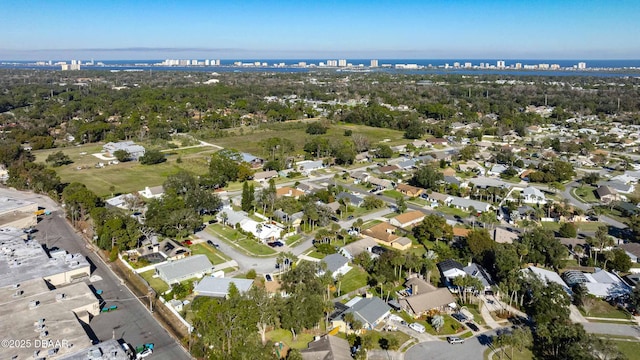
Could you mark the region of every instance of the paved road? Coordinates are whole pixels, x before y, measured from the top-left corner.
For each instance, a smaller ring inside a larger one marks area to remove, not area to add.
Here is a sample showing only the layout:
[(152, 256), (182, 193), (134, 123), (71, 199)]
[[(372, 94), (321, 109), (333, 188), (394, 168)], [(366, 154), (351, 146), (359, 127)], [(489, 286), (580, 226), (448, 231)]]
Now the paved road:
[(640, 326), (636, 325), (628, 325), (608, 323), (598, 323), (588, 322), (582, 324), (587, 332), (591, 333), (600, 334), (605, 334), (623, 336), (631, 336), (640, 337)]
[(469, 339), (467, 338), (463, 344), (450, 344), (445, 341), (432, 341), (420, 343), (410, 348), (404, 355), (404, 360), (422, 360), (426, 359), (435, 360), (482, 360), (484, 352), (489, 346), (491, 341), (491, 337), (496, 332), (489, 332)]
[[(153, 317), (133, 294), (113, 273), (99, 257), (87, 248), (84, 241), (63, 218), (61, 210), (54, 210), (52, 215), (44, 217), (42, 221), (37, 225), (38, 232), (33, 234), (34, 238), (42, 244), (50, 248), (57, 247), (66, 250), (71, 253), (83, 253), (92, 265), (92, 282), (88, 281), (89, 285), (104, 291), (101, 296), (106, 306), (117, 305), (118, 311), (101, 314), (93, 318), (90, 323), (91, 329), (89, 335), (95, 340), (105, 341), (113, 337), (122, 339), (134, 346), (150, 342), (155, 344), (153, 359), (187, 359), (191, 358), (184, 350)], [(48, 208), (52, 209), (54, 204), (49, 204)]]

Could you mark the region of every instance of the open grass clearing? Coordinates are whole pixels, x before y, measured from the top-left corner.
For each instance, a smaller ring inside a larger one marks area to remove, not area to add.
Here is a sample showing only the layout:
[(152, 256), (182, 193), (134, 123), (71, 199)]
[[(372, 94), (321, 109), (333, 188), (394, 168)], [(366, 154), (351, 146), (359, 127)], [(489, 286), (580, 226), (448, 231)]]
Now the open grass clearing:
[(572, 190), (573, 196), (580, 201), (586, 203), (597, 203), (599, 202), (596, 197), (595, 192), (596, 188), (592, 186), (584, 186), (580, 187), (577, 187)]
[(627, 320), (631, 318), (628, 313), (617, 308), (611, 305), (607, 302), (603, 300), (598, 299), (594, 299), (592, 305), (585, 307), (581, 308), (580, 310), (583, 315), (587, 317), (619, 319)]
[(638, 354), (640, 354), (640, 342), (636, 341), (616, 340), (611, 340), (617, 347), (626, 357), (628, 359), (637, 359)]
[(198, 243), (200, 244), (195, 244), (190, 247), (193, 255), (203, 254), (208, 258), (213, 265), (218, 265), (225, 262), (230, 260), (229, 258), (209, 245), (205, 243)]
[(158, 277), (153, 277), (154, 274), (155, 276), (155, 270), (150, 270), (139, 274), (149, 283), (149, 284), (156, 292), (157, 294), (161, 294), (165, 292), (169, 289), (169, 285), (164, 282), (163, 280)]
[(307, 333), (303, 332), (304, 333), (297, 334), (297, 339), (293, 342), (293, 337), (291, 331), (282, 329), (277, 329), (266, 333), (266, 337), (273, 342), (281, 342), (285, 344), (289, 348), (299, 349), (303, 349), (307, 348), (307, 344), (314, 340), (314, 334)]
[(358, 289), (362, 287), (367, 285), (367, 273), (358, 266), (354, 266), (349, 272), (344, 275), (340, 281), (340, 295), (342, 295)]
[(276, 251), (263, 243), (250, 239), (236, 230), (219, 224), (214, 224), (207, 226), (206, 231), (222, 239), (222, 240), (237, 246), (242, 251), (251, 256), (267, 256), (274, 255)]
[(287, 246), (293, 246), (299, 241), (303, 238), (301, 234), (295, 234), (297, 235), (290, 236), (284, 239), (284, 243), (285, 242)]

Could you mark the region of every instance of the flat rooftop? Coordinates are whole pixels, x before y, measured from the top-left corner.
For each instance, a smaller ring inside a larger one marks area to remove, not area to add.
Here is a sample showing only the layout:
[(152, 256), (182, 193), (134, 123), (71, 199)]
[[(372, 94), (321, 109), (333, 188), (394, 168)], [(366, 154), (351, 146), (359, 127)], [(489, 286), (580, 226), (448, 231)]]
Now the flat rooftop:
[(130, 358), (118, 341), (113, 339), (111, 340), (105, 341), (82, 350), (59, 358), (61, 360), (88, 360), (86, 359), (95, 360), (99, 359), (110, 360), (129, 360)]
[(36, 205), (36, 203), (31, 201), (11, 198), (5, 197), (0, 197), (0, 213), (4, 213), (6, 212), (18, 210), (24, 207)]
[(63, 251), (58, 251), (55, 256), (49, 257), (40, 244), (34, 240), (26, 240), (25, 235), (22, 231), (14, 228), (0, 228), (0, 288), (1, 288), (34, 279), (39, 279), (67, 272), (76, 269), (87, 268), (91, 267), (85, 257), (80, 254), (67, 254)]
[[(51, 290), (42, 278), (21, 283), (18, 287), (11, 286), (0, 289), (0, 332), (8, 339), (19, 339), (24, 340), (24, 347), (11, 347), (2, 349), (2, 357), (9, 359), (16, 355), (20, 359), (33, 358), (36, 350), (40, 351), (37, 357), (50, 359), (65, 355), (91, 346), (91, 342), (78, 317), (88, 319), (89, 313), (99, 314), (99, 301), (86, 283), (81, 282)], [(55, 355), (49, 354), (49, 350), (58, 348)]]

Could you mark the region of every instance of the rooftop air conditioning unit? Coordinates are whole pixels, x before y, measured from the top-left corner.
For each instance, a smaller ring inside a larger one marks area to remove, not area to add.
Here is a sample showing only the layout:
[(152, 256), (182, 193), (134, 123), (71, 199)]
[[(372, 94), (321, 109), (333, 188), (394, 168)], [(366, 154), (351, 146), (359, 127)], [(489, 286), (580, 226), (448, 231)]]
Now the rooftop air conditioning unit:
[(24, 291), (20, 290), (16, 290), (16, 291), (13, 295), (13, 297), (19, 297), (23, 295), (24, 293)]
[(38, 300), (33, 300), (29, 302), (29, 307), (30, 309), (34, 309), (38, 307), (40, 303)]
[(55, 297), (56, 301), (60, 301), (64, 299), (65, 298), (65, 294), (63, 293), (59, 293), (58, 295), (57, 293)]

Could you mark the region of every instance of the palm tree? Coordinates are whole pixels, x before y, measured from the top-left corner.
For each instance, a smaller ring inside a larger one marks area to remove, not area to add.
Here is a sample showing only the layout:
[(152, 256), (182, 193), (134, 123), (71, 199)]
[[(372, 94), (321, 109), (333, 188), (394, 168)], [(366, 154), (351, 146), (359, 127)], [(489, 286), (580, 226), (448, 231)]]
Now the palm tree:
[(223, 227), (224, 225), (225, 227), (228, 220), (228, 214), (226, 212), (222, 212), (220, 215), (221, 219), (223, 223)]
[(615, 253), (612, 251), (608, 251), (603, 253), (605, 261), (603, 269), (604, 268), (606, 271), (607, 267), (607, 262), (612, 261), (615, 259)]
[(436, 331), (438, 334), (444, 325), (444, 319), (442, 315), (436, 315), (432, 317), (431, 322), (430, 322), (432, 327), (436, 330)]

